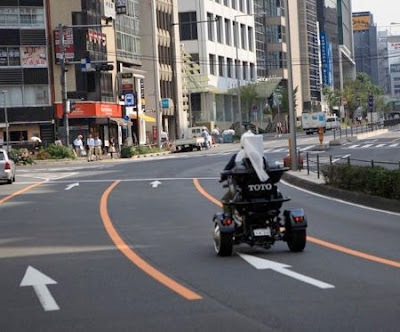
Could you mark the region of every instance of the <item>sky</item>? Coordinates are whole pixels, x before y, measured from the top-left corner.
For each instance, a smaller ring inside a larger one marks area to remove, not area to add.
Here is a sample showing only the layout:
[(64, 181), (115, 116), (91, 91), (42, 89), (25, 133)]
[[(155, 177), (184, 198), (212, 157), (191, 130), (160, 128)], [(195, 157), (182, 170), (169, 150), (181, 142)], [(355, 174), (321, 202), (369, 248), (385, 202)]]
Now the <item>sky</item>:
[[(374, 22), (378, 25), (378, 29), (390, 29), (390, 23), (393, 22), (400, 23), (400, 0), (352, 0), (352, 12), (361, 11), (369, 11), (373, 14), (374, 18)], [(396, 25), (396, 31), (400, 31), (400, 25)], [(394, 33), (394, 27), (392, 31)]]

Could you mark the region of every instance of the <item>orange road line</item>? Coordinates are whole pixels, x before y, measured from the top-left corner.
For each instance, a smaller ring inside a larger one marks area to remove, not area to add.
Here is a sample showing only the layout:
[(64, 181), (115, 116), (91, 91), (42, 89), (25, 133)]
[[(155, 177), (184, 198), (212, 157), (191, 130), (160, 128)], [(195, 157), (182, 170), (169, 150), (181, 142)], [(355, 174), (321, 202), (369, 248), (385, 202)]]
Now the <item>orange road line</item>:
[(107, 207), (108, 197), (113, 190), (121, 181), (115, 181), (111, 186), (106, 189), (101, 198), (100, 205), (100, 212), (103, 224), (109, 236), (119, 250), (134, 264), (143, 271), (156, 280), (165, 286), (188, 300), (199, 300), (203, 298), (196, 293), (175, 281), (152, 266), (143, 259), (131, 248), (123, 240), (115, 228), (109, 216)]
[[(337, 251), (344, 253), (367, 260), (393, 267), (400, 268), (400, 262), (387, 259), (365, 253), (338, 245), (309, 236), (307, 236), (307, 240), (315, 244)], [(199, 183), (198, 179), (193, 179), (193, 183), (197, 190), (206, 198), (218, 206), (222, 207), (222, 203), (213, 197), (204, 190)]]
[(0, 200), (0, 205), (17, 196), (34, 188), (42, 184), (44, 182), (39, 182), (34, 184), (33, 184), (18, 191), (5, 197), (1, 199)]

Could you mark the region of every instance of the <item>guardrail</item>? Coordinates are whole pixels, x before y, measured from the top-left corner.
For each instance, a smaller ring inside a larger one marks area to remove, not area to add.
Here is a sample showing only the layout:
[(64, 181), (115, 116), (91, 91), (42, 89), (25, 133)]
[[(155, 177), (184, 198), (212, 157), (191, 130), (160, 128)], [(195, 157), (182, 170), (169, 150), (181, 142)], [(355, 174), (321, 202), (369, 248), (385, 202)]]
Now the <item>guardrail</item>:
[(335, 130), (333, 130), (334, 135), (334, 139), (351, 137), (366, 133), (371, 132), (382, 129), (386, 126), (382, 123), (371, 123), (369, 124), (365, 124), (357, 126), (352, 126), (344, 128), (340, 128)]
[(311, 154), (307, 152), (306, 154), (305, 163), (306, 163), (305, 167), (308, 176), (312, 172), (317, 173), (317, 177), (320, 178), (322, 168), (326, 165), (331, 165), (341, 163), (347, 163), (348, 165), (359, 166), (368, 166), (372, 168), (381, 166), (386, 167), (393, 170), (400, 169), (400, 162), (380, 161), (372, 160), (367, 160), (352, 158), (349, 156), (344, 157), (340, 156), (335, 157), (331, 155), (321, 157), (320, 154)]

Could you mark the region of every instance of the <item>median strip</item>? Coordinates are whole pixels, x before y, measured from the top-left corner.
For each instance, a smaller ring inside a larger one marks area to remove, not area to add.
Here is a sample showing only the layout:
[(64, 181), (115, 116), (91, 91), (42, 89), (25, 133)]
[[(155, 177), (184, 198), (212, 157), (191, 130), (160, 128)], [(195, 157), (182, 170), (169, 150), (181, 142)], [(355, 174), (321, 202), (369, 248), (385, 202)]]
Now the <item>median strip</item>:
[(109, 196), (113, 190), (121, 181), (115, 181), (112, 185), (108, 187), (101, 197), (100, 206), (100, 213), (105, 228), (109, 236), (120, 252), (126, 256), (130, 261), (143, 271), (156, 280), (176, 293), (188, 300), (199, 300), (203, 298), (200, 295), (185, 287), (161, 272), (148, 263), (143, 259), (131, 248), (124, 241), (116, 230), (110, 217), (109, 216), (107, 206)]
[[(393, 267), (400, 268), (400, 262), (387, 259), (365, 253), (338, 245), (313, 237), (307, 236), (308, 241), (321, 246), (350, 255), (367, 260)], [(196, 189), (206, 198), (218, 206), (222, 207), (222, 203), (218, 200), (205, 191), (200, 184), (199, 179), (193, 179), (193, 183)]]

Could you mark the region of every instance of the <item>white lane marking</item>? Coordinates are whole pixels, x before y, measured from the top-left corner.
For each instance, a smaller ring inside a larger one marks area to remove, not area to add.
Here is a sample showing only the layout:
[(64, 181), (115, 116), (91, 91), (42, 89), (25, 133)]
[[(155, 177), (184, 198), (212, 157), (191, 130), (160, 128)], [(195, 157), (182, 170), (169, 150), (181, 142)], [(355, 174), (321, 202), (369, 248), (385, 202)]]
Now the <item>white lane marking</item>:
[(330, 289), (335, 288), (335, 286), (307, 276), (301, 274), (287, 269), (292, 266), (265, 259), (260, 258), (253, 256), (239, 253), (240, 258), (241, 257), (251, 265), (259, 270), (269, 269), (295, 279), (322, 289)]
[(278, 148), (280, 149), (275, 149), (272, 151), (270, 151), (275, 153), (276, 152), (284, 152), (289, 150), (286, 148)]
[(315, 147), (315, 145), (313, 145), (300, 149), (300, 151), (306, 151), (311, 149)]
[(379, 144), (375, 146), (377, 147), (376, 148), (384, 147), (386, 144)]
[(73, 183), (66, 186), (65, 190), (70, 190), (75, 187), (78, 187), (79, 185), (79, 183), (77, 182), (75, 183)]
[(359, 148), (363, 148), (362, 149), (371, 147), (373, 144), (367, 144), (362, 146)]
[(161, 182), (157, 180), (152, 182), (149, 184), (153, 187), (151, 188), (157, 188), (161, 183)]
[(372, 211), (400, 217), (400, 213), (389, 211), (374, 208), (355, 203), (348, 202), (343, 200), (331, 197), (316, 193), (310, 191), (294, 185), (288, 183), (288, 182), (281, 180), (280, 182), (285, 185), (294, 189), (304, 192), (308, 194), (328, 200), (329, 200), (356, 207)]
[(358, 147), (359, 145), (358, 143), (357, 145), (353, 145), (348, 147), (350, 149), (354, 149)]
[(389, 147), (394, 148), (392, 147), (396, 147), (400, 144), (398, 143), (394, 144), (389, 145)]
[(345, 155), (341, 157), (335, 158), (337, 159), (332, 160), (332, 163), (335, 163), (340, 160), (345, 159), (351, 156), (350, 154), (346, 155)]
[(47, 287), (47, 285), (52, 284), (57, 284), (57, 282), (29, 265), (20, 284), (20, 287), (32, 286), (35, 291), (38, 298), (42, 306), (45, 311), (55, 311), (60, 309)]

